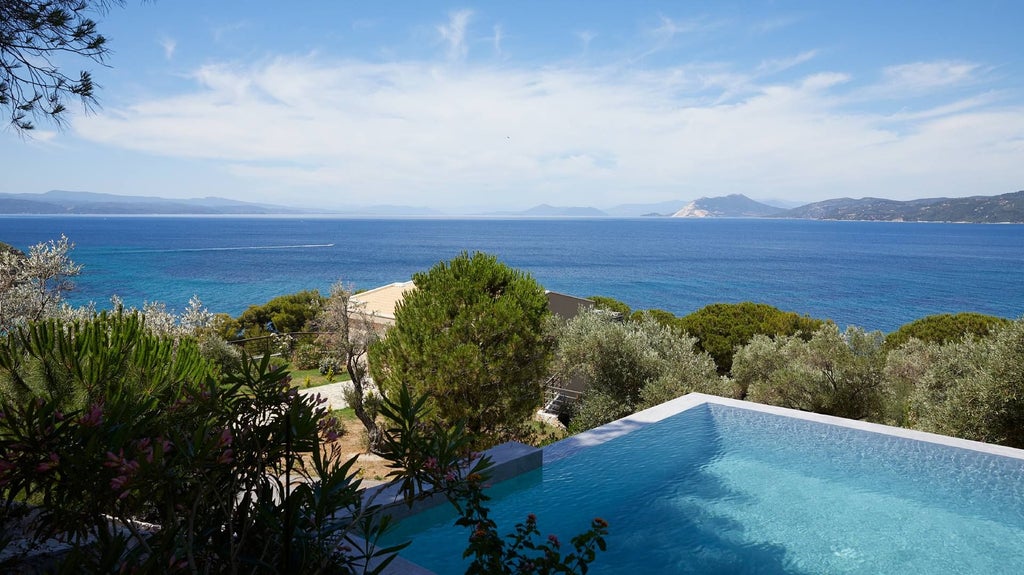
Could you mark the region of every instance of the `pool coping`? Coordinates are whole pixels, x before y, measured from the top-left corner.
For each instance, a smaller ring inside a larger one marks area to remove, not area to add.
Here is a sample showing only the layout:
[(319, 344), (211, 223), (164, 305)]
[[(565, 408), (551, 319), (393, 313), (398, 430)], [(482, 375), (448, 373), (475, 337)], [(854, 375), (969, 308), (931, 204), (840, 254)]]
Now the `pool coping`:
[(701, 405), (710, 403), (809, 421), (882, 434), (1024, 460), (1024, 450), (1015, 448), (958, 438), (922, 431), (780, 407), (698, 393), (690, 393), (610, 423), (551, 444), (543, 448), (543, 463), (548, 464), (572, 455), (584, 449), (598, 445)]
[[(615, 421), (553, 443), (540, 449), (541, 460), (540, 467), (571, 456), (584, 450), (607, 442), (689, 410), (709, 403), (797, 419), (897, 437), (1017, 459), (1024, 460), (1024, 450), (887, 425), (855, 420), (786, 408), (698, 393), (690, 393)], [(399, 556), (384, 571), (384, 575), (435, 575), (434, 572)], [(516, 466), (520, 473), (535, 469), (536, 465)], [(505, 475), (501, 479), (508, 479), (515, 475)]]

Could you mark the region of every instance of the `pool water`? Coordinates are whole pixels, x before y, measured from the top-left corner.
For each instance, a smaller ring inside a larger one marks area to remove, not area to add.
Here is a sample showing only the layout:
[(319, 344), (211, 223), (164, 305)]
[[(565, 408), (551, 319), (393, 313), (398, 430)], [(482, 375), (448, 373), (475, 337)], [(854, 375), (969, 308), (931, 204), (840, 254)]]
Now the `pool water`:
[[(659, 422), (553, 462), (490, 489), (492, 515), (507, 533), (529, 513), (536, 513), (542, 537), (555, 532), (564, 543), (587, 528), (592, 517), (601, 517), (609, 522), (608, 552), (600, 553), (590, 573), (799, 574), (841, 573), (1024, 574), (1024, 460), (714, 403), (704, 403)], [(389, 540), (414, 540), (400, 555), (439, 574), (464, 573), (462, 555), (469, 531), (453, 526), (454, 514), (442, 506), (402, 521)]]

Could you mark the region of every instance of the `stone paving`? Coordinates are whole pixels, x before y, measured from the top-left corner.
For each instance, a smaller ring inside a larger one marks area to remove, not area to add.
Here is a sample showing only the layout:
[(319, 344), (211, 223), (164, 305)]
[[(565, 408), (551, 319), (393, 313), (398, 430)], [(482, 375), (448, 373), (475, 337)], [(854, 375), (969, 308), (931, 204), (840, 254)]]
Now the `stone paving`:
[(302, 389), (298, 390), (301, 395), (314, 395), (319, 394), (327, 399), (327, 407), (332, 410), (344, 409), (347, 405), (344, 396), (344, 391), (352, 386), (350, 381), (342, 382)]

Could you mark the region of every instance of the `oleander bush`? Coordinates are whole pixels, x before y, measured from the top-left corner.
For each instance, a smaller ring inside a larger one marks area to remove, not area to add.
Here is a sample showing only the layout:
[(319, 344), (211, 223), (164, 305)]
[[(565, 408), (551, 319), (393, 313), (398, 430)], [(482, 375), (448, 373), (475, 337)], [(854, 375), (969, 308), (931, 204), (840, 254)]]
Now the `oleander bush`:
[[(3, 572), (40, 571), (94, 573), (379, 573), (403, 546), (373, 546), (390, 523), (387, 513), (371, 499), (365, 501), (352, 459), (343, 461), (334, 443), (341, 430), (316, 398), (297, 394), (285, 369), (276, 369), (268, 356), (243, 361), (232, 371), (217, 370), (203, 358), (192, 338), (160, 336), (145, 328), (141, 314), (102, 314), (86, 322), (26, 324), (0, 341), (0, 567)], [(384, 436), (395, 480), (401, 482), (409, 502), (437, 491), (450, 499), (460, 512), (460, 525), (470, 524), (492, 542), (498, 527), (488, 520), (482, 488), (490, 461), (467, 450), (474, 441), (461, 424), (443, 427), (426, 424), (423, 399), (415, 400), (403, 386), (403, 395), (380, 409), (392, 421)], [(488, 545), (471, 551), (484, 565), (505, 565), (508, 573), (584, 573), (606, 531), (605, 525), (593, 524), (566, 556), (550, 544), (532, 547), (540, 553), (527, 553), (522, 545)], [(42, 549), (55, 544), (65, 549), (59, 553)], [(529, 528), (518, 540), (531, 542)]]

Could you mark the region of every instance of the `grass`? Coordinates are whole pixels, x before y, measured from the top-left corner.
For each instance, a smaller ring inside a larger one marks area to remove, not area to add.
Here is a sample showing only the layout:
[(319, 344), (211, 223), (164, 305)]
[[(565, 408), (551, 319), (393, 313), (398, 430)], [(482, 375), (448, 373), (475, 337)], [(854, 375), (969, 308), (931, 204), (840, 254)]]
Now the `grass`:
[(349, 376), (347, 372), (343, 371), (341, 373), (335, 374), (329, 380), (326, 375), (320, 374), (319, 369), (309, 369), (307, 370), (293, 370), (290, 372), (292, 379), (292, 385), (301, 388), (307, 388), (320, 386), (345, 381), (349, 381)]

